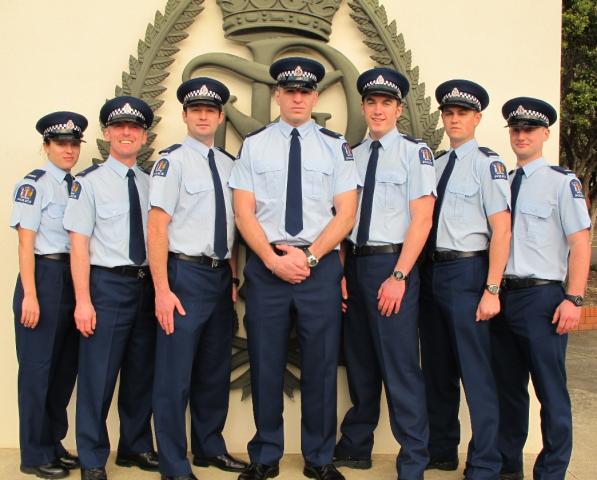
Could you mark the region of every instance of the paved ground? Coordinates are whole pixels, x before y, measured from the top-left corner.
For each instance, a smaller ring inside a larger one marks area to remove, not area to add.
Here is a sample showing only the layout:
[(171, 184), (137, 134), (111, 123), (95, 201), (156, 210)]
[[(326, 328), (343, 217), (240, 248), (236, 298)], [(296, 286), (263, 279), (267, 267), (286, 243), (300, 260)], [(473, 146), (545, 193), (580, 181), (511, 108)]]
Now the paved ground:
[[(575, 333), (570, 336), (568, 355), (568, 365), (569, 385), (573, 406), (574, 430), (574, 451), (566, 480), (594, 480), (597, 476), (597, 449), (594, 444), (597, 433), (597, 330), (579, 333)], [(394, 480), (396, 476), (393, 455), (375, 455), (374, 466), (370, 471), (353, 471), (342, 468), (347, 480)], [(31, 476), (20, 474), (18, 449), (0, 449), (0, 479), (31, 479)], [(115, 467), (111, 457), (108, 467), (109, 480), (154, 480), (160, 477), (154, 473), (142, 472), (138, 470)], [(286, 455), (282, 462), (279, 480), (297, 480), (305, 478), (302, 474), (302, 459), (297, 455)], [(233, 480), (238, 477), (234, 474), (221, 472), (212, 468), (208, 469), (195, 468), (195, 473), (200, 480)], [(426, 480), (462, 480), (462, 474), (460, 470), (455, 472), (445, 472), (431, 471), (426, 474)], [(531, 479), (533, 456), (527, 454), (525, 461), (526, 478)], [(69, 478), (79, 478), (78, 472), (74, 472)]]

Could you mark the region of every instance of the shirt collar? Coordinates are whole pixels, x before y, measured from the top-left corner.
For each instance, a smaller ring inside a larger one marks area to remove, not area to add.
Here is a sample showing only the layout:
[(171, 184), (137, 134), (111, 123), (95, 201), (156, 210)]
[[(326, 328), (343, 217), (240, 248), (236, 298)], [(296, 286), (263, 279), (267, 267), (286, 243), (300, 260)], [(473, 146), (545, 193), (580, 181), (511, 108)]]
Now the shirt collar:
[(123, 178), (125, 178), (130, 168), (110, 155), (106, 161), (105, 165), (110, 168), (118, 175)]
[(213, 147), (208, 147), (203, 143), (196, 139), (188, 135), (183, 142), (183, 144), (200, 153), (203, 157), (208, 158), (209, 150)]
[(68, 172), (59, 168), (55, 164), (50, 161), (49, 160), (45, 167), (45, 170), (50, 173), (53, 178), (59, 183), (60, 183), (65, 180), (65, 175), (70, 172)]
[(308, 121), (297, 127), (292, 126), (280, 118), (278, 122), (280, 129), (284, 136), (290, 137), (292, 131), (295, 127), (297, 129), (301, 138), (304, 138), (314, 127), (315, 123), (312, 119)]
[(451, 149), (450, 148), (449, 153), (454, 150), (456, 151), (457, 158), (460, 159), (464, 158), (464, 156), (471, 152), (473, 150), (477, 148), (478, 148), (478, 144), (476, 140), (473, 138), (467, 142), (462, 145), (461, 145), (455, 149)]
[[(398, 132), (397, 128), (394, 128), (380, 138), (379, 141), (384, 150), (387, 150), (400, 136), (399, 132)], [(369, 134), (367, 138), (369, 145), (370, 149), (370, 144), (374, 141)]]
[(523, 167), (522, 167), (526, 177), (528, 177), (534, 173), (534, 172), (547, 165), (546, 161), (545, 161), (544, 157), (540, 157), (536, 159), (527, 164)]

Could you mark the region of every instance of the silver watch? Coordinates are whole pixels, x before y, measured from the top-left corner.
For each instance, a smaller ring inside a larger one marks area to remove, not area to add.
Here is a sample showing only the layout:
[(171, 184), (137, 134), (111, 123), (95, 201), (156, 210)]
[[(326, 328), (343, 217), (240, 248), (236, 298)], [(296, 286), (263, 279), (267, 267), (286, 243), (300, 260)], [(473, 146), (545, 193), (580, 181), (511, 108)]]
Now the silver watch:
[(406, 276), (400, 271), (396, 270), (392, 272), (392, 275), (396, 280), (401, 281), (406, 279)]
[(311, 268), (312, 268), (318, 265), (319, 261), (317, 257), (312, 254), (308, 248), (304, 248), (304, 252), (306, 256), (307, 265)]

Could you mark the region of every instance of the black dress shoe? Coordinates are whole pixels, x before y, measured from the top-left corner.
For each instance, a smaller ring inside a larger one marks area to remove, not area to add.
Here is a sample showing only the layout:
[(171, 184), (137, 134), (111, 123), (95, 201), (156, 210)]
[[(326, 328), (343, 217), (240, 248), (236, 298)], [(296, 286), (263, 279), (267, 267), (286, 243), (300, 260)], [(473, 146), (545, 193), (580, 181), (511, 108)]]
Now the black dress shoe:
[(81, 469), (81, 480), (107, 480), (107, 476), (104, 466), (99, 468)]
[(194, 456), (193, 461), (193, 465), (200, 467), (206, 467), (213, 466), (221, 470), (229, 472), (243, 472), (248, 466), (247, 462), (232, 457), (229, 453), (225, 453), (214, 457), (200, 457)]
[(345, 478), (336, 468), (333, 464), (329, 464), (322, 466), (309, 466), (305, 465), (303, 473), (306, 477), (311, 478), (318, 480), (345, 480)]
[(66, 451), (65, 454), (57, 458), (57, 462), (64, 468), (71, 470), (80, 468), (80, 464), (78, 456), (72, 454)]
[(501, 472), (500, 475), (500, 480), (523, 480), (524, 476), (523, 471), (518, 471), (520, 472), (507, 472), (509, 473)]
[(70, 472), (56, 461), (50, 463), (33, 467), (29, 467), (21, 465), (19, 470), (23, 473), (28, 474), (33, 474), (40, 478), (49, 479), (59, 479), (67, 477)]
[(116, 465), (124, 467), (137, 467), (143, 470), (150, 471), (158, 471), (159, 465), (157, 453), (153, 451), (131, 454), (126, 454), (119, 452), (118, 453), (115, 461)]
[(347, 455), (335, 455), (333, 459), (333, 465), (336, 467), (345, 467), (353, 469), (370, 469), (372, 466), (372, 462), (371, 458), (358, 458)]
[(458, 468), (459, 462), (458, 458), (450, 460), (443, 460), (431, 459), (427, 465), (425, 469), (428, 470), (435, 469), (443, 471), (453, 471)]
[(279, 476), (279, 465), (251, 464), (245, 469), (245, 471), (239, 475), (238, 480), (264, 480), (268, 478), (273, 478)]
[(196, 476), (192, 473), (189, 473), (191, 474), (187, 474), (178, 476), (171, 476), (161, 475), (161, 480), (198, 480)]

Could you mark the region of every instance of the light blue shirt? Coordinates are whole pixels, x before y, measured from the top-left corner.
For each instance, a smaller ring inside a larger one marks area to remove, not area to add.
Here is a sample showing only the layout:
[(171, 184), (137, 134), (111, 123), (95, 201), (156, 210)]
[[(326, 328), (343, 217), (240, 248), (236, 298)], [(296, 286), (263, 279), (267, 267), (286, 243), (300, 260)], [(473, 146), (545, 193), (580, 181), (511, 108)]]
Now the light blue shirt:
[[(179, 148), (163, 153), (160, 160), (154, 166), (150, 179), (150, 207), (159, 207), (172, 217), (168, 228), (169, 251), (192, 256), (206, 255), (214, 258), (215, 200), (214, 184), (208, 162), (209, 147), (188, 136)], [(226, 258), (230, 258), (235, 234), (235, 225), (231, 191), (227, 185), (234, 163), (233, 159), (216, 148), (213, 148), (215, 161), (224, 195), (226, 210), (228, 253)]]
[[(487, 249), (491, 235), (490, 227), (487, 218), (496, 213), (510, 209), (510, 192), (506, 167), (498, 156), (492, 154), (487, 155), (480, 150), (477, 143), (474, 139), (455, 149), (457, 157), (454, 168), (447, 185), (438, 221), (437, 248), (460, 251), (477, 251)], [(436, 175), (438, 183), (445, 168), (452, 149), (436, 160)]]
[(505, 272), (505, 277), (530, 277), (551, 280), (564, 281), (567, 273), (569, 246), (566, 237), (592, 226), (580, 182), (572, 172), (567, 174), (561, 173), (549, 167), (544, 158), (541, 157), (522, 167), (524, 171), (514, 213), (515, 217), (509, 259)]
[[(435, 195), (436, 179), (432, 151), (423, 143), (413, 142), (399, 133), (397, 129), (393, 129), (379, 140), (381, 144), (376, 171), (372, 213), (370, 223), (369, 239), (367, 245), (402, 244), (411, 221), (409, 202), (427, 195)], [(371, 152), (372, 138), (368, 137), (353, 150), (358, 174), (360, 179), (359, 185), (364, 186), (367, 168)], [(361, 188), (356, 223), (348, 239), (355, 243), (360, 222), (362, 195)]]
[(317, 124), (311, 120), (298, 127), (301, 147), (303, 230), (293, 237), (285, 231), (286, 193), (291, 132), (294, 127), (281, 120), (245, 138), (239, 158), (235, 163), (229, 182), (230, 187), (251, 192), (255, 195), (256, 205), (256, 216), (270, 243), (301, 245), (312, 244), (332, 218), (333, 199), (337, 195), (357, 188), (358, 179), (350, 147), (341, 136), (332, 136), (322, 132)]
[[(107, 161), (94, 170), (77, 176), (67, 204), (64, 220), (64, 226), (67, 230), (90, 237), (89, 248), (91, 265), (109, 267), (135, 265), (129, 257), (130, 213), (127, 172), (130, 168), (109, 155)], [(147, 223), (147, 212), (149, 184), (149, 176), (136, 165), (133, 169), (141, 207), (144, 235), (146, 239)], [(148, 265), (146, 260), (143, 265)]]
[(62, 222), (68, 197), (66, 177), (67, 172), (59, 168), (50, 161), (41, 170), (47, 172), (36, 180), (26, 177), (16, 184), (13, 194), (13, 207), (10, 226), (16, 228), (19, 224), (22, 228), (37, 232), (35, 239), (34, 253), (40, 255), (69, 252), (70, 248), (68, 233), (64, 228)]

